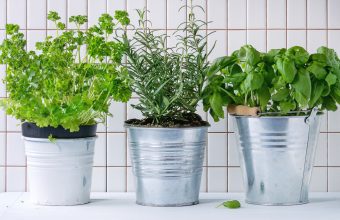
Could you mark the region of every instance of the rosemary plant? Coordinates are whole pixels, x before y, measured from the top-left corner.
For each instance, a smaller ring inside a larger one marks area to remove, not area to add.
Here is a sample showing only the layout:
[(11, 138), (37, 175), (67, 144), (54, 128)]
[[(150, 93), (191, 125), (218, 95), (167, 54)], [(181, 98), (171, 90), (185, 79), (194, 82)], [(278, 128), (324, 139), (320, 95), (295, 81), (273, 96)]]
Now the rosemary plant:
[[(127, 50), (126, 54), (128, 63), (127, 67), (132, 81), (132, 89), (139, 97), (140, 102), (132, 107), (141, 111), (145, 119), (141, 121), (134, 121), (138, 124), (157, 126), (199, 126), (206, 123), (195, 113), (198, 105), (202, 98), (202, 92), (207, 76), (209, 66), (208, 55), (212, 52), (207, 50), (207, 35), (202, 33), (203, 28), (207, 22), (196, 19), (194, 10), (201, 10), (201, 6), (194, 6), (191, 0), (189, 5), (181, 7), (180, 10), (189, 10), (187, 21), (179, 25), (178, 29), (173, 36), (169, 36), (150, 29), (151, 22), (146, 19), (146, 10), (137, 10), (139, 17), (139, 27), (137, 27), (132, 39), (129, 39), (126, 32), (123, 37)], [(177, 43), (175, 47), (167, 47), (167, 40), (171, 37), (176, 37)]]

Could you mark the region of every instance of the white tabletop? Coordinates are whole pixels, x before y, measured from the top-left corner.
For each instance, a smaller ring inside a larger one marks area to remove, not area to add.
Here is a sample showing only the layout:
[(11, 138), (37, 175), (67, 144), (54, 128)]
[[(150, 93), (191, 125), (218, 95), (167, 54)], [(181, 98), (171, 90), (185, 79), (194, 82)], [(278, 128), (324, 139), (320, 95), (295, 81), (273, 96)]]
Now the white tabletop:
[[(278, 207), (260, 206), (245, 204), (243, 201), (243, 194), (233, 193), (205, 193), (201, 194), (200, 204), (193, 206), (171, 208), (147, 207), (136, 205), (134, 199), (134, 193), (93, 193), (91, 196), (92, 200), (91, 203), (85, 205), (64, 207), (58, 206), (37, 206), (29, 203), (29, 193), (0, 193), (0, 220), (104, 220), (204, 220), (258, 220), (273, 220), (277, 219), (288, 220), (305, 220), (340, 220), (340, 193), (312, 193), (310, 196), (310, 203), (305, 205)], [(225, 208), (216, 208), (216, 206), (228, 199), (237, 199), (241, 201), (242, 208), (233, 210)]]

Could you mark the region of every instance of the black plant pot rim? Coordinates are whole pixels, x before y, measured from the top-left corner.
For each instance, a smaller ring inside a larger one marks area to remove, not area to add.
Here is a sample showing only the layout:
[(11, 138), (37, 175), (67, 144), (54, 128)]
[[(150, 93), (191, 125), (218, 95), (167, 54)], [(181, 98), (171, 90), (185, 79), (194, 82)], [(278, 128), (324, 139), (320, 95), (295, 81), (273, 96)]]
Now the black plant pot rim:
[(56, 128), (50, 126), (46, 127), (38, 127), (35, 123), (25, 122), (21, 125), (22, 129), (22, 134), (24, 137), (35, 138), (48, 138), (52, 136), (53, 138), (70, 139), (83, 138), (92, 137), (96, 137), (97, 124), (91, 125), (81, 125), (79, 131), (75, 132), (71, 132), (61, 126), (59, 126)]

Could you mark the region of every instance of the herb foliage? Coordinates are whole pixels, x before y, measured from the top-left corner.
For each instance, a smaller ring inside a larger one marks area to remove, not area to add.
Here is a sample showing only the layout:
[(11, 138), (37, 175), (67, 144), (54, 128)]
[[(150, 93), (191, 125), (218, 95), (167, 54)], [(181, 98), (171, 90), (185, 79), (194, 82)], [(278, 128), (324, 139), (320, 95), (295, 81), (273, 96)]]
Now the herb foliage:
[[(201, 6), (194, 6), (190, 0), (191, 4), (187, 5), (188, 15), (187, 21), (181, 24), (174, 36), (169, 36), (150, 29), (151, 22), (146, 19), (146, 10), (138, 10), (139, 23), (131, 40), (125, 31), (123, 38), (125, 44), (128, 49), (126, 53), (128, 60), (128, 68), (130, 76), (133, 81), (132, 85), (132, 89), (140, 98), (140, 102), (132, 107), (140, 110), (148, 123), (154, 126), (171, 126), (193, 121), (194, 120), (201, 120), (199, 116), (195, 114), (198, 104), (202, 99), (203, 89), (209, 67), (208, 56), (210, 52), (206, 50), (207, 44), (207, 36), (201, 29), (206, 26), (206, 22), (196, 19), (194, 10), (201, 10)], [(175, 47), (167, 47), (167, 40), (172, 37), (176, 37), (177, 43)], [(185, 10), (187, 6), (183, 6), (180, 10)]]
[(334, 50), (324, 47), (320, 47), (315, 54), (309, 54), (304, 48), (297, 46), (287, 49), (275, 49), (271, 50), (267, 53), (261, 53), (250, 45), (245, 45), (231, 55), (219, 58), (214, 61), (209, 70), (209, 82), (204, 91), (204, 98), (203, 102), (205, 111), (209, 110), (215, 122), (224, 117), (223, 107), (230, 104), (243, 105), (254, 107), (260, 107), (262, 112), (279, 112), (284, 115), (291, 111), (295, 111), (299, 112), (312, 109), (314, 107), (318, 107), (322, 110), (328, 110), (335, 111), (340, 100), (340, 61)]
[[(104, 121), (109, 113), (108, 109), (112, 99), (125, 102), (129, 99), (131, 94), (128, 77), (127, 69), (121, 65), (125, 48), (124, 44), (114, 39), (114, 29), (122, 25), (127, 25), (129, 21), (126, 11), (117, 11), (114, 18), (108, 14), (103, 14), (99, 19), (98, 24), (91, 27), (85, 31), (81, 29), (87, 21), (87, 17), (79, 15), (70, 17), (68, 22), (76, 24), (77, 30), (65, 30), (66, 25), (60, 21), (60, 17), (56, 11), (48, 13), (48, 19), (54, 22), (57, 28), (57, 37), (48, 36), (43, 42), (36, 43), (36, 51), (26, 51), (26, 41), (23, 34), (19, 30), (19, 26), (14, 24), (6, 24), (6, 31), (8, 38), (4, 40), (0, 46), (0, 63), (7, 65), (7, 75), (4, 81), (7, 85), (8, 97), (1, 103), (7, 113), (22, 121), (32, 122), (41, 127), (51, 126), (56, 127), (61, 126), (71, 131), (78, 131), (80, 125), (89, 125)], [(80, 54), (85, 50), (85, 55)]]

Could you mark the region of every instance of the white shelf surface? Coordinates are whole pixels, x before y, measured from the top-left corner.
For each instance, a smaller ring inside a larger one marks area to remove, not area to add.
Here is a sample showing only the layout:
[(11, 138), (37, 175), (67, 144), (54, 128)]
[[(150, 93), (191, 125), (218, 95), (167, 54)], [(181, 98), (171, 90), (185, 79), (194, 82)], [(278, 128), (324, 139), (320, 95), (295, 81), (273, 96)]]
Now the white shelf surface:
[[(200, 204), (194, 206), (180, 207), (172, 208), (174, 207), (150, 207), (140, 206), (135, 204), (135, 195), (132, 193), (93, 193), (91, 203), (85, 205), (75, 206), (37, 206), (30, 203), (28, 193), (0, 193), (0, 220), (98, 220), (182, 220), (265, 220), (299, 220), (303, 219), (310, 220), (340, 220), (340, 193), (311, 193), (310, 198), (310, 203), (305, 205), (289, 206), (261, 206), (245, 204), (242, 193), (201, 193)], [(215, 208), (222, 202), (229, 199), (237, 199), (242, 203), (242, 208), (233, 210), (225, 208)]]

